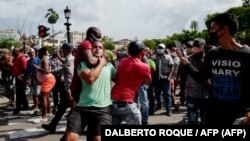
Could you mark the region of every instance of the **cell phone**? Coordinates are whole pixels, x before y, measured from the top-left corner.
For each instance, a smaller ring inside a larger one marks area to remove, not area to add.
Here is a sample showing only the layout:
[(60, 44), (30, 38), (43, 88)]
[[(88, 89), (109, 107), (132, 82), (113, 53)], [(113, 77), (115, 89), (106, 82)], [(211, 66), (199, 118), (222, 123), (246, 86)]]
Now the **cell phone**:
[(179, 52), (181, 53), (178, 53), (179, 58), (180, 57), (187, 56), (184, 54), (186, 54), (182, 47), (181, 42), (177, 40), (175, 40), (175, 45), (178, 51)]

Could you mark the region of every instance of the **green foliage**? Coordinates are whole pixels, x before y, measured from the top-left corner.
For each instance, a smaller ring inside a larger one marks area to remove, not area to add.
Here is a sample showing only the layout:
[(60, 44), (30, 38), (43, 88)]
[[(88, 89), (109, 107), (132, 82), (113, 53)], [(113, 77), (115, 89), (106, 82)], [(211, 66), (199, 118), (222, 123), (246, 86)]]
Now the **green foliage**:
[(211, 23), (212, 18), (219, 14), (220, 13), (214, 13), (212, 14), (208, 14), (206, 18), (203, 20), (205, 20), (205, 24), (209, 32), (210, 29)]
[(20, 45), (19, 41), (18, 41), (13, 38), (0, 38), (0, 48), (8, 48), (10, 50), (12, 46), (19, 46)]
[(55, 24), (59, 18), (59, 15), (55, 12), (57, 11), (55, 11), (51, 8), (47, 10), (49, 11), (48, 12), (45, 17), (48, 18), (48, 23), (53, 24)]
[(53, 48), (53, 46), (51, 46), (45, 45), (47, 46), (43, 46), (41, 47), (45, 47), (49, 53), (51, 53)]
[(245, 7), (250, 5), (250, 0), (242, 0), (243, 2), (242, 6)]
[(106, 36), (104, 36), (102, 40), (103, 44), (105, 49), (110, 50), (114, 50), (115, 49), (115, 45), (113, 45), (110, 39)]
[(198, 25), (198, 21), (196, 20), (192, 20), (190, 26), (191, 30), (193, 31), (197, 31), (199, 29)]
[[(158, 43), (163, 43), (168, 47), (175, 46), (175, 40), (177, 40), (181, 42), (181, 43), (185, 43), (196, 38), (202, 38), (206, 40), (207, 44), (211, 43), (208, 32), (210, 29), (211, 23), (211, 19), (220, 13), (210, 13), (212, 14), (208, 14), (206, 18), (204, 19), (207, 30), (199, 31), (196, 30), (196, 24), (198, 25), (195, 20), (191, 21), (191, 31), (189, 30), (184, 30), (183, 29), (181, 33), (175, 33), (172, 35), (164, 39), (148, 39), (144, 40), (144, 44), (150, 48), (151, 49), (155, 49)], [(242, 0), (249, 5), (247, 5), (240, 7), (235, 7), (231, 8), (226, 11), (227, 13), (234, 14), (238, 17), (239, 23), (239, 31), (236, 35), (236, 39), (241, 42), (241, 43), (250, 45), (250, 4), (250, 0)]]
[(156, 41), (152, 40), (146, 40), (148, 39), (144, 40), (144, 45), (148, 47), (152, 50), (154, 50), (157, 45)]

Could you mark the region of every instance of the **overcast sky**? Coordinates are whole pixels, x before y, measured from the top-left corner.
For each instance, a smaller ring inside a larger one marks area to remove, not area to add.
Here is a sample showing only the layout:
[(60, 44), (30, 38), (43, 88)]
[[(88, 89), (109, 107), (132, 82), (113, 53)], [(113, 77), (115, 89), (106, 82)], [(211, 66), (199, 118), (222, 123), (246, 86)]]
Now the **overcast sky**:
[(132, 40), (136, 37), (139, 39), (149, 39), (156, 38), (158, 39), (163, 38), (174, 33), (180, 33), (184, 29), (190, 29), (190, 20), (198, 20), (199, 30), (201, 30), (205, 28), (204, 20), (207, 14), (217, 12), (223, 12), (230, 8), (242, 5), (242, 0), (0, 0), (0, 7), (1, 11), (0, 16), (0, 29), (7, 28), (17, 29), (18, 23), (21, 24), (27, 19), (24, 28), (27, 34), (37, 34), (37, 27), (40, 23), (50, 27), (45, 16), (49, 8), (53, 8), (60, 16), (58, 21), (55, 25), (55, 31), (65, 30), (64, 24), (66, 20), (63, 12), (67, 5), (71, 11), (71, 17), (70, 21), (72, 24), (71, 31), (78, 31), (85, 32), (89, 26), (96, 26), (101, 29), (102, 33), (116, 40), (127, 38)]

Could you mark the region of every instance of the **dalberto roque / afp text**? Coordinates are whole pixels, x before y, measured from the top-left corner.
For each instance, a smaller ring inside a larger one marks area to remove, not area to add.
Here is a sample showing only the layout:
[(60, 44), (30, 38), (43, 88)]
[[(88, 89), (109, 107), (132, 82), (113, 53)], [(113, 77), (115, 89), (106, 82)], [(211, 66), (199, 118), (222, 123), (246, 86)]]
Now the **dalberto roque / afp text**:
[(118, 139), (121, 137), (136, 138), (138, 137), (147, 139), (145, 138), (159, 137), (163, 139), (170, 138), (176, 140), (181, 139), (179, 138), (186, 139), (202, 138), (211, 139), (220, 139), (224, 141), (235, 139), (240, 140), (238, 141), (243, 140), (250, 139), (250, 128), (245, 126), (240, 126), (218, 127), (194, 126), (190, 126), (184, 125), (180, 126), (170, 125), (149, 125), (145, 126), (137, 125), (110, 125), (106, 126), (102, 126), (102, 140), (106, 141), (111, 140)]

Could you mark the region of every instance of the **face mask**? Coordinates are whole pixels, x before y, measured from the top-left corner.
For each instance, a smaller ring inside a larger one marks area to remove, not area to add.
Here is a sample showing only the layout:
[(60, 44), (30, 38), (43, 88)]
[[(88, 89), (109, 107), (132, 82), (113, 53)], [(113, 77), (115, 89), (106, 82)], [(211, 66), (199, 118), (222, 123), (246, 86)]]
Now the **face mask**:
[(164, 49), (157, 49), (157, 53), (160, 54), (164, 54)]
[(209, 35), (209, 36), (211, 40), (211, 44), (213, 45), (217, 44), (217, 43), (219, 39), (222, 35), (220, 37), (216, 34), (222, 29), (218, 29), (218, 30), (214, 32), (210, 32)]

